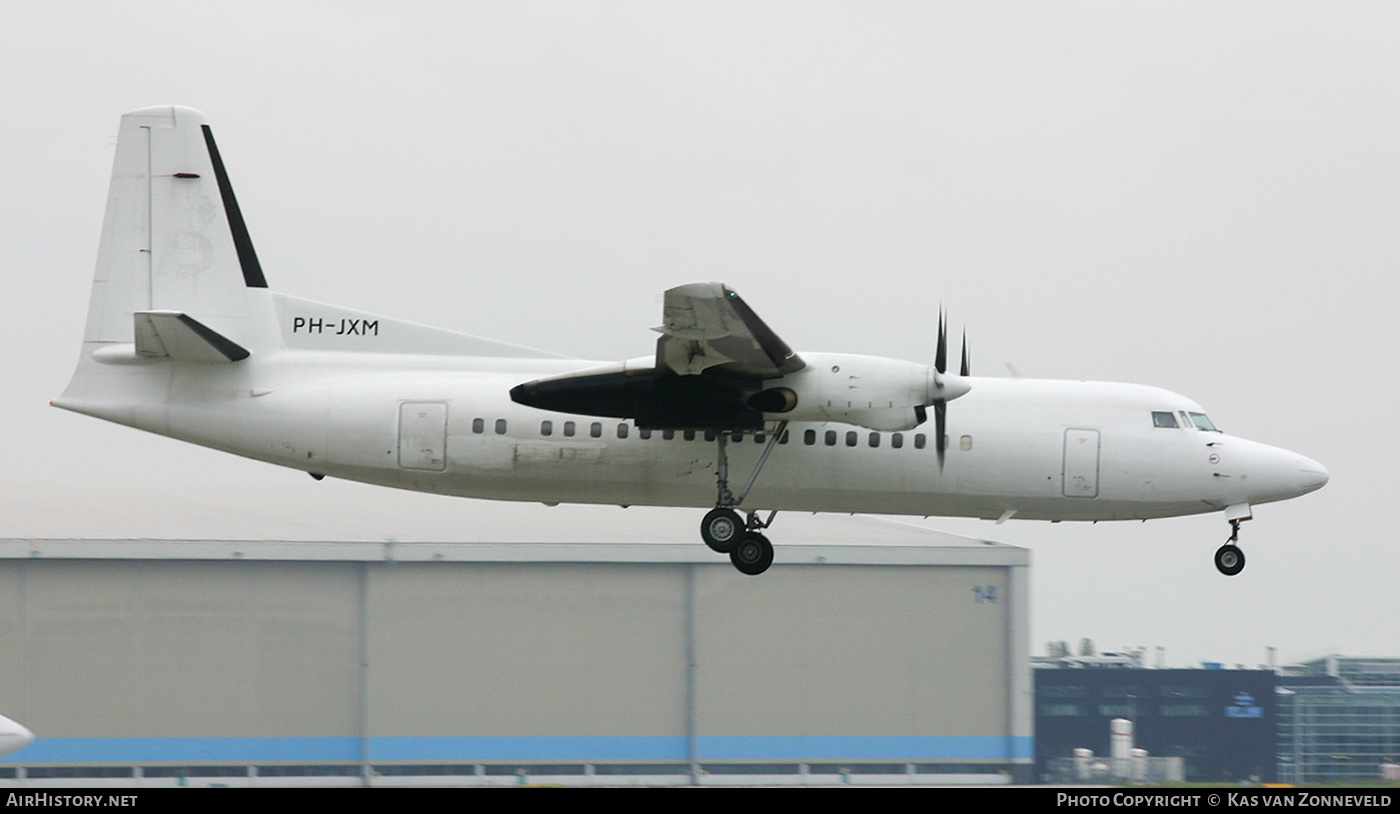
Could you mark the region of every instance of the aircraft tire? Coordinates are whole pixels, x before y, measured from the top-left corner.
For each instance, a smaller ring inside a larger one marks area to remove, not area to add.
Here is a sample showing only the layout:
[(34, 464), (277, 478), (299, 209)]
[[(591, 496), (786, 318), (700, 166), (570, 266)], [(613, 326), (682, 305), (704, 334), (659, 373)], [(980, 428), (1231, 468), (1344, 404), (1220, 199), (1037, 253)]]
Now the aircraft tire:
[(729, 554), (732, 564), (742, 573), (748, 575), (759, 575), (766, 571), (772, 564), (774, 557), (773, 547), (764, 535), (757, 532), (749, 532), (744, 534)]
[(1220, 547), (1214, 555), (1215, 564), (1219, 572), (1227, 576), (1235, 576), (1243, 570), (1245, 565), (1245, 556), (1240, 548), (1231, 544), (1227, 544)]
[(745, 523), (736, 511), (726, 508), (716, 508), (706, 514), (701, 525), (701, 536), (706, 545), (715, 552), (723, 554), (731, 553), (744, 533)]

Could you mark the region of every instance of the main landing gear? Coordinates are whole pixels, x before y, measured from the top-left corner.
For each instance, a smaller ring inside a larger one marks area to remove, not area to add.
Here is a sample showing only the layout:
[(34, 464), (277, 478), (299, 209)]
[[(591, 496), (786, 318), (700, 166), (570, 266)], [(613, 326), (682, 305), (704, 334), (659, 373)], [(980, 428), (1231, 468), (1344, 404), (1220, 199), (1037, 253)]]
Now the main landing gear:
[(1237, 545), (1238, 541), (1240, 519), (1230, 519), (1231, 535), (1223, 545), (1215, 552), (1214, 561), (1217, 568), (1221, 573), (1227, 576), (1234, 576), (1240, 573), (1245, 567), (1245, 557), (1242, 551)]
[(761, 520), (756, 511), (750, 511), (744, 519), (736, 509), (741, 505), (787, 426), (787, 421), (779, 422), (746, 485), (737, 497), (731, 493), (728, 482), (727, 433), (717, 433), (717, 507), (706, 514), (701, 523), (701, 536), (706, 545), (717, 553), (728, 554), (734, 567), (746, 575), (757, 575), (766, 571), (774, 560), (773, 546), (760, 531), (771, 525), (777, 510), (770, 513), (766, 521)]

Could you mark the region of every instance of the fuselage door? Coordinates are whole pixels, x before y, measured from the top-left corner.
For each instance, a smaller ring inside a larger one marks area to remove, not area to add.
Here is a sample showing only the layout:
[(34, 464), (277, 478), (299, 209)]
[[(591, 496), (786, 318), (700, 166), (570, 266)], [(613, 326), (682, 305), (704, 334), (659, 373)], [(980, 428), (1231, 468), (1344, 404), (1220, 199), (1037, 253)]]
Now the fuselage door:
[(1063, 466), (1063, 493), (1065, 497), (1094, 498), (1098, 493), (1098, 479), (1100, 434), (1098, 430), (1072, 428), (1065, 430)]
[(408, 402), (401, 404), (399, 422), (398, 455), (400, 468), (433, 471), (444, 471), (446, 466), (447, 405), (441, 402)]

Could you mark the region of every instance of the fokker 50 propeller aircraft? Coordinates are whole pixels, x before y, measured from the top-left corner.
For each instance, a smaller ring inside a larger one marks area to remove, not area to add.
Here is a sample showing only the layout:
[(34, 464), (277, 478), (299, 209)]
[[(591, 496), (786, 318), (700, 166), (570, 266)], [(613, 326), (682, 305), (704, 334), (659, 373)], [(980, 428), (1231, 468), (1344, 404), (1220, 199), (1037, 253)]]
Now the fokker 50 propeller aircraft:
[(1329, 478), (1323, 466), (1299, 454), (1225, 434), (1190, 400), (1165, 390), (1130, 384), (972, 377), (965, 342), (958, 373), (947, 369), (948, 341), (941, 319), (934, 365), (867, 356), (793, 351), (733, 290), (719, 283), (694, 283), (667, 290), (655, 354), (615, 364), (591, 362), (270, 292), (209, 127), (198, 110), (163, 105), (127, 113), (122, 119), (83, 346), (77, 371), (54, 406), (309, 473), (421, 491), (494, 499), (710, 508), (700, 525), (703, 541), (746, 574), (762, 574), (774, 558), (764, 533), (780, 510), (1084, 521), (1146, 519), (1222, 511), (1231, 533), (1214, 558), (1220, 572), (1234, 576), (1245, 566), (1237, 532), (1256, 504), (1289, 499), (1321, 488)]

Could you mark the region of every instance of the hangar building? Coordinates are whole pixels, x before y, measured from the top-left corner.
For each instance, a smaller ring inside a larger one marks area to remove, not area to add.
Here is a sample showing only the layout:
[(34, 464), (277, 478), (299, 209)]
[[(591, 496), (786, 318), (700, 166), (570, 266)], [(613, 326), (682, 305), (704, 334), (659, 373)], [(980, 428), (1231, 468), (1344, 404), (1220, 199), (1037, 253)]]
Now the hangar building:
[(746, 578), (694, 540), (690, 513), (608, 507), (536, 508), (455, 500), (469, 505), (472, 519), (451, 542), (279, 540), (129, 539), (9, 537), (0, 544), (0, 712), (30, 727), (39, 739), (0, 762), (0, 785), (496, 784), (530, 782), (613, 784), (888, 782), (1009, 782), (1030, 780), (1034, 755), (1028, 636), (1028, 551), (871, 518), (785, 516), (775, 528), (778, 559), (767, 575)]

